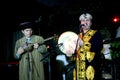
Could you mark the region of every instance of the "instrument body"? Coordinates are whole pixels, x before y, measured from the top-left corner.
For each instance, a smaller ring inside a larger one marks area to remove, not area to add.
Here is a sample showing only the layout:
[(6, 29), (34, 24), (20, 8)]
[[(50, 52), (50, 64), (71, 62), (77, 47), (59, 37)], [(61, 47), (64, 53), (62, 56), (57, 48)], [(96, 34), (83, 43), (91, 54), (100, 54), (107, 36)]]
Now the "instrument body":
[[(26, 43), (23, 47), (25, 51), (30, 51), (30, 53), (33, 49), (35, 43), (27, 43), (26, 41)], [(53, 39), (56, 40), (57, 39), (57, 35), (53, 35), (55, 36), (52, 36), (43, 40), (45, 41), (42, 43), (37, 42), (39, 43), (37, 43), (39, 46), (45, 44), (45, 42)]]
[(59, 44), (63, 43), (61, 44), (63, 45), (59, 46), (59, 48), (62, 52), (68, 56), (72, 56), (75, 52), (77, 42), (78, 36), (77, 34), (71, 31), (67, 31), (63, 33), (59, 36), (58, 43)]

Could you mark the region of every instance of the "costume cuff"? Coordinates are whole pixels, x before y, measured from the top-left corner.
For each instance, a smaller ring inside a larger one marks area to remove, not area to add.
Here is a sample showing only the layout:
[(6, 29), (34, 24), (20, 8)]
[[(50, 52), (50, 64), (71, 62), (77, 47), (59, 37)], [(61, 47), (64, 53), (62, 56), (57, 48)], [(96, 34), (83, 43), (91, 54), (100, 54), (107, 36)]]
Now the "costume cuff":
[(20, 58), (20, 54), (18, 53), (16, 53), (16, 58), (20, 59), (18, 58)]

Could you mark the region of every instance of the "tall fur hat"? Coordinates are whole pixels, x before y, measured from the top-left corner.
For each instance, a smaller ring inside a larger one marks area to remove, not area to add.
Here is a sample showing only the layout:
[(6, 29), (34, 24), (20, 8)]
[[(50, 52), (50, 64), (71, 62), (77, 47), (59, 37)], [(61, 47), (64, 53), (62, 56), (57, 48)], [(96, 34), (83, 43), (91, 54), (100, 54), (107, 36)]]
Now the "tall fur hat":
[(85, 14), (80, 15), (79, 20), (80, 21), (85, 19), (92, 20), (92, 15), (88, 13), (83, 13)]

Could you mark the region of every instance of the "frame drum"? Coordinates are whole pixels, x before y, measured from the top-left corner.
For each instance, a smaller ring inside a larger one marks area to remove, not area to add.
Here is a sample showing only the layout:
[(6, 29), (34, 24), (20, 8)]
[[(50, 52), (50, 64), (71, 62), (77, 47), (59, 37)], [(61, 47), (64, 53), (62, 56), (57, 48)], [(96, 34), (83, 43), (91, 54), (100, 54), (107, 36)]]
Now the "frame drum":
[(60, 51), (62, 51), (64, 53), (68, 56), (73, 56), (71, 55), (75, 53), (75, 51), (77, 42), (78, 36), (77, 34), (71, 31), (67, 31), (63, 33), (59, 36), (58, 40), (58, 44), (62, 44), (63, 45), (59, 46)]

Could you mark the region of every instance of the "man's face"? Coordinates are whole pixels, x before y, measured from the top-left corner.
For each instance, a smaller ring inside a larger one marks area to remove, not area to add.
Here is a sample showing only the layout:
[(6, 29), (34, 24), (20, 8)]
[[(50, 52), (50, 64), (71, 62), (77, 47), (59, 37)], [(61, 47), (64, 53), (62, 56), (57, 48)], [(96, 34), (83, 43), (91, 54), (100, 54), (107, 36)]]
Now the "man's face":
[(92, 24), (91, 20), (89, 19), (85, 19), (80, 21), (81, 24), (85, 24), (86, 25), (81, 27), (85, 30), (89, 30)]
[(33, 30), (31, 28), (27, 28), (23, 30), (22, 29), (22, 33), (28, 38), (32, 35)]

